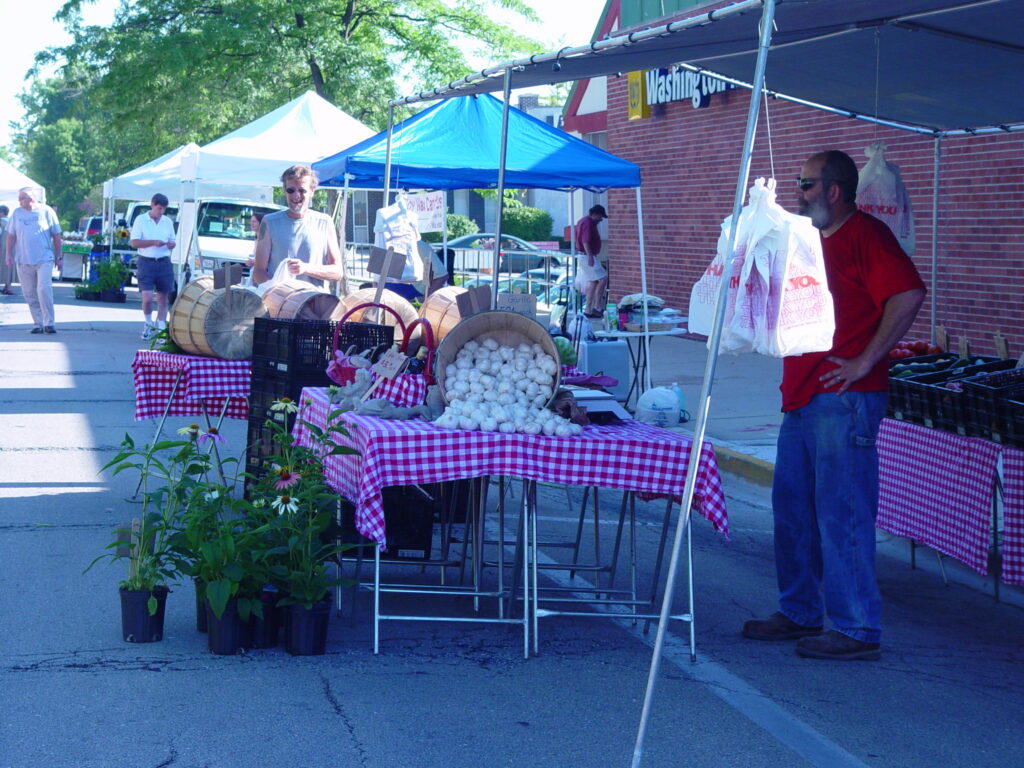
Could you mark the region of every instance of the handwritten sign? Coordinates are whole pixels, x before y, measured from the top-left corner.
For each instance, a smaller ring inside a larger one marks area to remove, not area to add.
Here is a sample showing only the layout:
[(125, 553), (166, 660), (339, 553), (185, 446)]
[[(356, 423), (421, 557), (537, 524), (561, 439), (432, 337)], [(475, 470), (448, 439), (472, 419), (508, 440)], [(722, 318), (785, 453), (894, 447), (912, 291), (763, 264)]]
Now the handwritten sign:
[(366, 401), (383, 381), (395, 378), (408, 363), (408, 358), (403, 354), (392, 349), (388, 349), (371, 367), (371, 371), (377, 377), (373, 384), (362, 397), (361, 401)]
[(446, 210), (445, 191), (430, 192), (406, 195), (406, 203), (410, 214), (416, 218), (419, 233), (443, 231), (444, 227), (444, 217)]
[(533, 295), (528, 293), (499, 293), (497, 296), (497, 302), (496, 309), (511, 311), (523, 315), (532, 319), (536, 319), (537, 298)]
[(395, 251), (391, 248), (386, 249), (371, 245), (368, 261), (367, 272), (395, 280), (401, 279), (404, 270), (405, 262), (404, 257), (399, 256), (395, 259)]

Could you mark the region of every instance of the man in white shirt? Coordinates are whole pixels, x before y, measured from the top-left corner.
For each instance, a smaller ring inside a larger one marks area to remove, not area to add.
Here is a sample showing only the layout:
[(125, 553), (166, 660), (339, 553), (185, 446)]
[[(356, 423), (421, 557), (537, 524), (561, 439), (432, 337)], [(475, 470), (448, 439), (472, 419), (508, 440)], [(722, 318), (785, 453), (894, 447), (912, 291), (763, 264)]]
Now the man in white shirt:
[[(146, 341), (156, 334), (158, 330), (166, 327), (169, 295), (174, 289), (174, 273), (170, 255), (175, 243), (174, 225), (171, 219), (164, 215), (169, 202), (167, 197), (160, 192), (151, 198), (151, 209), (147, 215), (141, 215), (132, 223), (130, 246), (138, 250), (137, 267), (137, 276), (145, 322), (141, 338)], [(152, 317), (154, 292), (157, 300), (157, 318), (154, 324)]]
[(33, 334), (55, 333), (52, 276), (54, 265), (60, 266), (62, 262), (62, 248), (61, 227), (53, 209), (37, 200), (37, 189), (23, 186), (18, 193), (19, 207), (11, 214), (6, 237), (7, 246), (6, 259), (9, 266), (16, 265), (22, 290), (34, 321)]

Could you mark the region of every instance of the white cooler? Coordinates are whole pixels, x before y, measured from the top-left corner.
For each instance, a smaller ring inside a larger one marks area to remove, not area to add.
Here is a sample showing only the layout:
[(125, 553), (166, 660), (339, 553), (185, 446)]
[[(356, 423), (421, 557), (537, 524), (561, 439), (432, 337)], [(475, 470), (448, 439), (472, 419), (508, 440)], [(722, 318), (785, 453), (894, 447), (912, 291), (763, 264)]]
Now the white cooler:
[(628, 343), (624, 340), (609, 340), (605, 341), (580, 341), (577, 367), (584, 372), (590, 374), (602, 373), (619, 380), (619, 385), (607, 389), (617, 401), (625, 402), (630, 389), (631, 365)]

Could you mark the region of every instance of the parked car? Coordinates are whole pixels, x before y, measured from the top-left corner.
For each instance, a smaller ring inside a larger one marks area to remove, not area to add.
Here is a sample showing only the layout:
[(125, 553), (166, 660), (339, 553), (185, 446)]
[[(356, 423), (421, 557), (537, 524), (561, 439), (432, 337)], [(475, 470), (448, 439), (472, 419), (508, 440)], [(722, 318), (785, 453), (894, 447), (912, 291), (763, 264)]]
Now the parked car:
[[(504, 293), (530, 293), (537, 298), (537, 313), (548, 313), (558, 304), (567, 302), (568, 294), (568, 275), (561, 269), (551, 269), (551, 283), (545, 282), (545, 270), (541, 268), (527, 271), (510, 278), (499, 278), (498, 291)], [(484, 285), (491, 287), (494, 278), (490, 275), (481, 275), (464, 281), (461, 286), (467, 289)]]
[[(502, 235), (499, 268), (499, 272), (520, 272), (531, 269), (543, 267), (546, 262), (553, 266), (562, 265), (562, 253), (545, 250), (514, 236)], [(495, 237), (493, 233), (478, 233), (449, 240), (446, 246), (455, 252), (455, 263), (454, 268), (456, 272), (470, 272), (490, 269)], [(441, 252), (442, 244), (433, 244), (436, 251)]]
[(87, 239), (102, 233), (102, 216), (85, 216), (80, 219), (78, 225), (78, 231)]

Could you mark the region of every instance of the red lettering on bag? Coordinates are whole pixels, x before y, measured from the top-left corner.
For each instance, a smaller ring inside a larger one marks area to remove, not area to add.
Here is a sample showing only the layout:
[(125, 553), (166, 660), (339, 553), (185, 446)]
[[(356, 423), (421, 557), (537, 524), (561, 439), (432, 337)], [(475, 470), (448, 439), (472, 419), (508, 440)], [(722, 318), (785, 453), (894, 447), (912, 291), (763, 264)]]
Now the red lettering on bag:
[(803, 275), (801, 276), (793, 277), (789, 278), (790, 286), (787, 290), (795, 290), (819, 285), (819, 282), (809, 275)]
[(710, 276), (721, 276), (724, 270), (723, 264), (717, 263), (713, 263), (706, 269), (706, 274)]

